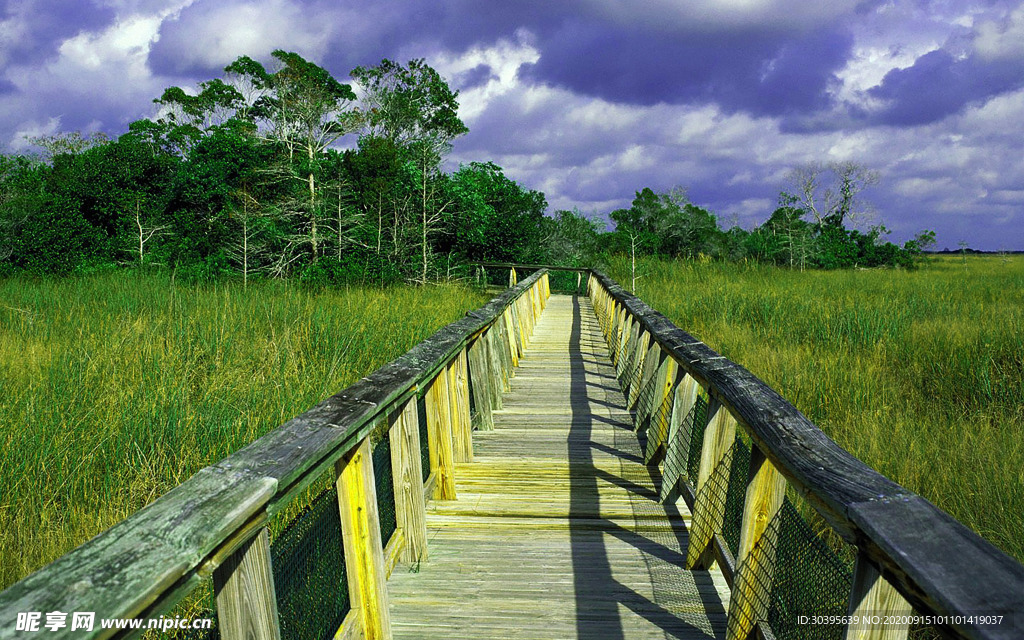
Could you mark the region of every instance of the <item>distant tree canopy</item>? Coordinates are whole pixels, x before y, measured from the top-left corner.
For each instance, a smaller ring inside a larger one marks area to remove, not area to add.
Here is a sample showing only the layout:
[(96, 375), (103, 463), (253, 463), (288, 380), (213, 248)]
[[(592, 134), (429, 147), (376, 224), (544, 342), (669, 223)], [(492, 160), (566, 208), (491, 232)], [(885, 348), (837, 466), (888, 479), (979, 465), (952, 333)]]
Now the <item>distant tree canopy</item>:
[(31, 140), (45, 152), (38, 156), (0, 155), (0, 274), (19, 272), (62, 274), (128, 266), (173, 267), (182, 279), (295, 277), (312, 284), (426, 282), (450, 276), (473, 261), (543, 262), (577, 266), (599, 265), (608, 254), (659, 255), (682, 258), (756, 259), (796, 268), (907, 265), (935, 239), (927, 232), (900, 248), (880, 240), (886, 229), (850, 230), (844, 225), (863, 211), (858, 194), (878, 177), (854, 163), (799, 168), (767, 221), (751, 231), (721, 228), (715, 214), (689, 201), (684, 190), (639, 190), (630, 207), (609, 213), (614, 230), (577, 211), (559, 211), (548, 217), (545, 194), (519, 186), (493, 162), (473, 162), (448, 173), (442, 167), (454, 140), (469, 131), (458, 115), (458, 94), (423, 60), (356, 68), (351, 75), (359, 91), (297, 54), (280, 50), (273, 53), (271, 69), (244, 55), (225, 67), (225, 77), (200, 83), (195, 89), (169, 88), (154, 102), (160, 107), (156, 119), (134, 121), (120, 137), (66, 133)]

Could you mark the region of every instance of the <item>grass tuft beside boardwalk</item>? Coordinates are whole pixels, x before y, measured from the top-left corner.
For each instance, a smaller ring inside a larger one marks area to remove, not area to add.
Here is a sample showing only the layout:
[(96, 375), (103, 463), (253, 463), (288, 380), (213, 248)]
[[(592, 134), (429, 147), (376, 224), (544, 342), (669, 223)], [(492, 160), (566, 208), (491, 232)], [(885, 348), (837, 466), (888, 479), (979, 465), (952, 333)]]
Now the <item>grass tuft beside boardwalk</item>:
[(222, 458), (408, 350), (438, 328), (486, 302), (487, 296), (464, 287), (353, 289), (312, 293), (283, 282), (264, 282), (244, 290), (234, 283), (199, 287), (175, 285), (167, 274), (123, 272), (62, 280), (0, 279), (0, 487), (0, 589), (5, 587), (138, 510), (203, 467)]
[[(920, 270), (795, 271), (767, 266), (647, 260), (638, 265), (637, 295), (686, 330), (765, 380), (846, 449), (887, 476), (927, 498), (1007, 552), (1024, 562), (1024, 365), (1024, 257), (931, 258)], [(612, 264), (609, 274), (628, 287), (631, 266), (625, 261)]]

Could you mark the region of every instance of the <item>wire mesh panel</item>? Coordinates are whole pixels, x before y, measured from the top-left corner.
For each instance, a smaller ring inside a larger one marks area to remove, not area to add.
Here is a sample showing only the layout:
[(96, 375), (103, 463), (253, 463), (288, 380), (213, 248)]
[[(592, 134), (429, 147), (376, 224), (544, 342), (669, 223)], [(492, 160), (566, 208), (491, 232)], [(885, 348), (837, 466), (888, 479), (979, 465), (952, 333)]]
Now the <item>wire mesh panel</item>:
[(707, 418), (708, 398), (702, 391), (696, 399), (694, 406), (691, 411), (688, 426), (691, 434), (689, 452), (687, 459), (687, 477), (691, 485), (695, 487), (697, 482), (704, 436), (707, 425)]
[(417, 406), (418, 420), (420, 440), (420, 447), (422, 479), (425, 483), (431, 473), (429, 451), (429, 439), (426, 411), (425, 397), (419, 397), (416, 402)]
[(767, 610), (767, 620), (777, 638), (807, 640), (840, 640), (846, 634), (844, 625), (800, 625), (797, 616), (842, 616), (846, 614), (852, 583), (853, 563), (841, 557), (820, 538), (787, 497), (773, 523), (777, 528), (774, 549), (774, 571)]
[(309, 506), (299, 513), (271, 544), (271, 556), (282, 639), (309, 640), (332, 638), (341, 625), (350, 607), (341, 533), (341, 527), (336, 488), (331, 487), (318, 495)]
[(744, 441), (737, 437), (731, 448), (732, 462), (728, 482), (726, 498), (724, 507), (723, 536), (731, 553), (735, 557), (738, 551), (743, 512), (750, 465), (751, 451)]
[(378, 515), (382, 545), (386, 546), (397, 527), (394, 489), (392, 472), (390, 434), (385, 430), (381, 438), (374, 446), (372, 455), (378, 510)]
[(729, 449), (714, 468), (704, 484), (697, 492), (695, 500), (694, 513), (691, 526), (690, 545), (699, 544), (700, 551), (704, 551), (706, 545), (712, 541), (715, 534), (721, 532), (718, 528), (723, 519), (726, 491), (730, 478), (731, 461), (736, 449), (734, 447)]

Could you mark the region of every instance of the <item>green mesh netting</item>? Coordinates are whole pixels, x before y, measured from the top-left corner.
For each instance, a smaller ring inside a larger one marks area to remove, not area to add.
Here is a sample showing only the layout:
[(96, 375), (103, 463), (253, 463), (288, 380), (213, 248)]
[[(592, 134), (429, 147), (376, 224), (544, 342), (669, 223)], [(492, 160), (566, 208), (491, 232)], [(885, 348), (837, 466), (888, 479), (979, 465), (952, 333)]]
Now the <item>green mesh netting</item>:
[(341, 533), (341, 527), (336, 488), (332, 487), (320, 493), (271, 543), (271, 556), (282, 639), (309, 640), (333, 638), (350, 607)]
[(698, 396), (690, 414), (688, 422), (684, 431), (689, 431), (690, 437), (689, 453), (687, 459), (687, 472), (686, 476), (692, 486), (696, 487), (704, 436), (707, 425), (708, 398), (702, 391)]
[[(853, 564), (830, 548), (815, 532), (787, 498), (765, 534), (749, 556), (761, 565), (772, 565), (774, 570), (749, 579), (760, 584), (751, 592), (767, 596), (768, 602), (757, 602), (752, 610), (766, 611), (765, 618), (775, 636), (781, 640), (839, 640), (845, 636), (844, 625), (800, 625), (798, 616), (842, 616), (846, 614), (852, 581)], [(740, 621), (737, 615), (728, 623), (736, 625)], [(742, 590), (734, 589), (734, 595)], [(770, 579), (770, 584), (762, 584)]]
[(376, 488), (379, 521), (382, 545), (386, 546), (397, 527), (396, 518), (394, 489), (392, 472), (391, 457), (390, 434), (385, 430), (380, 440), (374, 445), (372, 458)]
[(734, 558), (738, 551), (743, 510), (750, 466), (751, 450), (743, 441), (737, 438), (731, 448), (731, 463), (726, 498), (724, 507), (723, 528), (722, 534)]

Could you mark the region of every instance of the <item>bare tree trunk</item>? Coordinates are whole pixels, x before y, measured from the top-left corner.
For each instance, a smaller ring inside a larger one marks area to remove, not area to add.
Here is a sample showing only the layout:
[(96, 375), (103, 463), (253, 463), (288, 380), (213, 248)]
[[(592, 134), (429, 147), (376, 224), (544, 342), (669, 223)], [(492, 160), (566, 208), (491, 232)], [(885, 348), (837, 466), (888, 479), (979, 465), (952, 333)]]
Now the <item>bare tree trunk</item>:
[(428, 266), (427, 247), (428, 225), (427, 192), (426, 159), (424, 156), (424, 163), (421, 170), (422, 198), (422, 272), (422, 282), (425, 284), (427, 280), (427, 270)]
[(144, 248), (144, 232), (141, 224), (140, 203), (140, 199), (137, 198), (136, 206), (135, 219), (139, 235), (138, 251), (139, 255), (139, 261), (140, 265), (144, 264), (144, 256), (143, 252)]
[(318, 257), (318, 248), (317, 225), (315, 202), (315, 188), (314, 175), (311, 171), (308, 176), (310, 204), (311, 239), (313, 258), (314, 263)]

